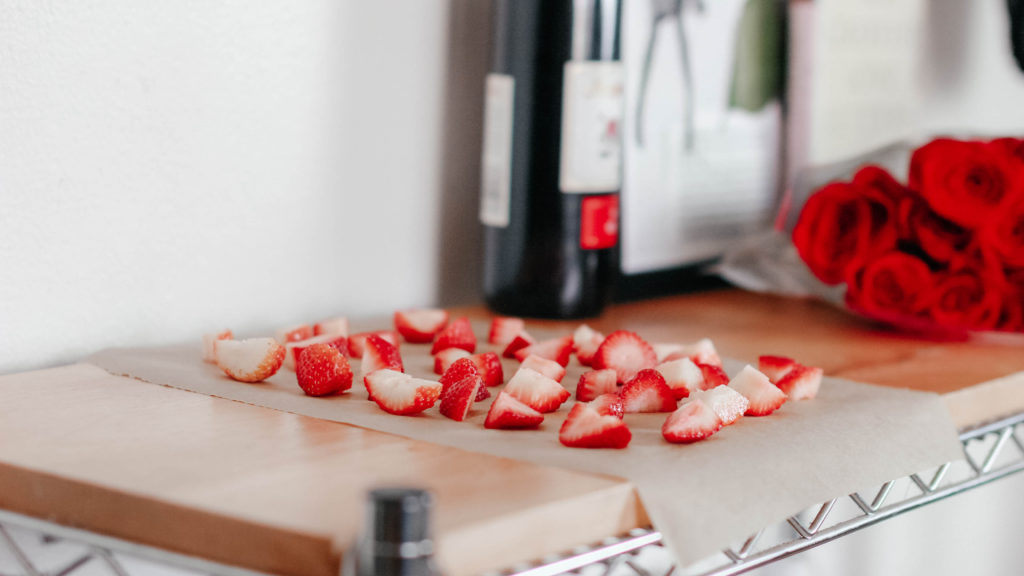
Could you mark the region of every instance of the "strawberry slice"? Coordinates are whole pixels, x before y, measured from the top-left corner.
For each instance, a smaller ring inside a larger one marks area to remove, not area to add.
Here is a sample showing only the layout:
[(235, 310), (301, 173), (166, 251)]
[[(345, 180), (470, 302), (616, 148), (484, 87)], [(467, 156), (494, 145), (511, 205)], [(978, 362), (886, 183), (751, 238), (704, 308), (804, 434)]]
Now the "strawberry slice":
[(651, 369), (645, 369), (638, 372), (634, 378), (625, 384), (620, 393), (622, 399), (624, 412), (629, 413), (658, 412), (671, 412), (676, 410), (678, 404), (672, 391), (667, 385), (664, 378), (658, 371)]
[(310, 346), (317, 344), (326, 344), (336, 348), (344, 355), (347, 355), (347, 337), (340, 335), (325, 334), (296, 342), (290, 342), (285, 344), (286, 352), (284, 366), (290, 370), (296, 370), (297, 361), (302, 352)]
[(759, 356), (759, 370), (767, 376), (773, 383), (777, 383), (788, 373), (797, 366), (796, 361), (788, 357), (768, 355)]
[(617, 375), (614, 369), (605, 369), (603, 370), (592, 370), (582, 374), (577, 385), (576, 392), (576, 400), (583, 402), (589, 402), (594, 400), (599, 396), (607, 394), (618, 394)]
[(657, 357), (652, 347), (634, 332), (621, 330), (612, 333), (605, 339), (596, 351), (592, 364), (593, 369), (615, 369), (619, 383), (625, 383), (632, 379), (640, 370), (652, 368), (657, 364)]
[(521, 361), (520, 368), (528, 368), (536, 371), (558, 382), (562, 381), (566, 371), (564, 367), (556, 361), (531, 354), (527, 356)]
[(693, 343), (687, 344), (677, 345), (675, 349), (665, 357), (662, 361), (668, 361), (686, 357), (698, 364), (707, 364), (721, 367), (722, 363), (720, 358), (712, 341), (708, 337)]
[(731, 425), (745, 413), (749, 406), (749, 401), (737, 391), (728, 386), (719, 386), (714, 388), (694, 393), (691, 398), (702, 400), (718, 415), (722, 422), (723, 426)]
[(476, 354), (470, 357), (484, 382), (485, 386), (490, 387), (501, 385), (504, 380), (504, 373), (501, 361), (497, 354), (493, 352), (485, 352), (487, 353)]
[(601, 394), (589, 402), (589, 406), (602, 415), (613, 415), (621, 419), (624, 417), (624, 410), (621, 397), (616, 393)]
[(463, 349), (471, 353), (475, 352), (476, 344), (476, 338), (468, 318), (464, 317), (460, 317), (450, 323), (439, 332), (434, 339), (431, 354), (435, 354), (445, 349), (454, 347)]
[(446, 389), (450, 386), (470, 376), (479, 376), (478, 370), (470, 358), (462, 358), (455, 361), (444, 373), (439, 380), (442, 385), (442, 391)]
[(327, 319), (314, 324), (313, 329), (314, 336), (329, 334), (335, 335), (348, 336), (349, 332), (349, 320), (345, 317), (336, 317)]
[(440, 409), (441, 414), (456, 421), (463, 421), (466, 417), (476, 398), (479, 389), (484, 388), (482, 379), (474, 373), (458, 381), (447, 386), (443, 386), (440, 398)]
[(704, 381), (701, 389), (708, 390), (716, 387), (728, 385), (730, 379), (727, 373), (721, 367), (709, 364), (695, 362), (696, 366), (701, 370)]
[(450, 366), (457, 360), (461, 358), (467, 358), (471, 356), (470, 353), (460, 348), (448, 348), (437, 353), (434, 357), (434, 372), (437, 374), (442, 374), (447, 371)]
[(765, 416), (772, 413), (783, 405), (787, 398), (786, 394), (771, 382), (767, 376), (748, 365), (743, 368), (730, 382), (728, 386), (743, 395), (750, 404), (745, 412), (745, 416)]
[(400, 372), (404, 371), (403, 363), (398, 349), (395, 345), (379, 336), (371, 334), (365, 340), (361, 366), (361, 373), (363, 377), (372, 372), (382, 369), (391, 369)]
[(403, 415), (417, 414), (433, 406), (436, 402), (441, 392), (441, 383), (417, 378), (404, 373), (388, 369), (381, 369), (367, 375), (364, 380), (368, 391), (375, 402), (385, 411), (392, 414)]
[(723, 422), (711, 407), (700, 399), (693, 399), (686, 402), (668, 417), (662, 427), (662, 434), (666, 441), (673, 443), (692, 443), (711, 436), (723, 427)]
[(622, 419), (613, 415), (603, 415), (585, 403), (576, 403), (570, 411), (559, 432), (559, 440), (564, 446), (583, 448), (610, 448), (621, 449), (627, 447), (633, 435)]
[(448, 312), (442, 309), (428, 308), (400, 310), (394, 313), (394, 322), (396, 330), (408, 343), (427, 343), (432, 342), (434, 338), (445, 326), (449, 318)]
[(202, 357), (204, 362), (216, 364), (215, 342), (219, 340), (233, 340), (233, 334), (231, 330), (226, 330), (219, 333), (211, 333), (202, 335)]
[(312, 326), (305, 324), (299, 324), (278, 331), (276, 335), (277, 341), (283, 345), (289, 342), (295, 342), (311, 338), (315, 335)]
[(484, 425), (487, 429), (511, 429), (534, 428), (543, 423), (544, 415), (525, 404), (506, 392), (501, 391), (489, 409)]
[(569, 398), (570, 393), (556, 381), (530, 369), (520, 369), (513, 376), (503, 390), (541, 413), (554, 412)]
[(505, 348), (502, 354), (503, 357), (508, 358), (515, 358), (518, 351), (535, 343), (537, 341), (524, 330), (521, 330)]
[[(353, 375), (348, 360), (336, 346), (324, 343), (316, 343), (304, 348), (299, 357), (295, 368), (298, 385), (307, 395), (316, 397), (334, 394), (345, 391), (351, 388), (353, 381)], [(324, 335), (329, 339), (332, 335)], [(343, 339), (343, 336), (335, 336)]]
[(214, 345), (217, 364), (230, 378), (243, 382), (252, 383), (263, 381), (277, 372), (283, 363), (286, 349), (273, 338), (255, 338), (243, 340), (215, 340)]
[(702, 370), (688, 358), (682, 358), (660, 364), (654, 368), (665, 378), (666, 383), (672, 391), (677, 400), (688, 397), (692, 393), (702, 389), (704, 385), (704, 378)]
[(659, 363), (664, 363), (672, 360), (679, 359), (686, 356), (683, 353), (684, 349), (684, 345), (676, 343), (652, 343), (652, 349), (654, 349)]
[(604, 335), (594, 330), (585, 324), (581, 324), (573, 333), (573, 344), (578, 361), (585, 366), (591, 366), (594, 356), (604, 339)]
[(816, 367), (810, 367), (798, 364), (776, 384), (790, 399), (799, 400), (813, 399), (817, 394), (821, 385), (823, 374), (823, 369)]
[(493, 345), (504, 346), (511, 342), (525, 327), (525, 323), (523, 319), (514, 317), (494, 317), (491, 322), (489, 331), (488, 342)]
[(537, 356), (557, 362), (562, 367), (567, 366), (573, 350), (573, 341), (571, 335), (566, 337), (546, 340), (532, 344), (515, 352), (514, 357), (521, 362), (531, 355)]
[(348, 354), (350, 358), (362, 358), (364, 351), (364, 345), (367, 338), (371, 335), (375, 335), (398, 347), (399, 345), (399, 338), (396, 332), (389, 330), (379, 330), (381, 331), (363, 332), (351, 335), (348, 339)]
[(491, 397), (491, 393), (489, 389), (486, 385), (481, 385), (478, 389), (474, 401), (479, 402), (487, 399)]

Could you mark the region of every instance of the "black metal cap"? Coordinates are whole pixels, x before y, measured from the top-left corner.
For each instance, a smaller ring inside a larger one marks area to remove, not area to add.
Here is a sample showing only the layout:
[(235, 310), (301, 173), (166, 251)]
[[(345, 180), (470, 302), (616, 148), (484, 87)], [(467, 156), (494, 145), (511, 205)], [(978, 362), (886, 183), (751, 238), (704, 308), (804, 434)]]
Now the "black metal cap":
[(431, 553), (430, 517), (433, 501), (431, 494), (425, 490), (400, 488), (373, 489), (369, 494), (366, 534), (373, 543), (378, 554), (390, 555), (388, 551), (404, 557), (417, 556)]

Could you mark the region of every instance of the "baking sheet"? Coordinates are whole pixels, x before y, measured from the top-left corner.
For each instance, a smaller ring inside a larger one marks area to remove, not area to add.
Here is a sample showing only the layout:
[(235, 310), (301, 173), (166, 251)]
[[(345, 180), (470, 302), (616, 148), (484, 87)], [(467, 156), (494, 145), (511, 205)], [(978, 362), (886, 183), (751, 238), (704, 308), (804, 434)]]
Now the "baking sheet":
[[(742, 541), (762, 528), (826, 500), (860, 490), (876, 488), (883, 482), (962, 458), (961, 444), (944, 404), (937, 395), (826, 378), (816, 400), (788, 403), (770, 417), (744, 418), (705, 441), (691, 445), (671, 445), (662, 440), (660, 428), (668, 414), (627, 414), (625, 419), (634, 436), (626, 450), (590, 450), (565, 448), (558, 441), (558, 431), (573, 401), (566, 402), (559, 411), (548, 415), (538, 430), (504, 431), (483, 429), (486, 412), (498, 389), (492, 389), (492, 399), (477, 404), (465, 422), (455, 422), (440, 415), (436, 407), (418, 416), (396, 416), (385, 413), (367, 399), (359, 374), (359, 361), (352, 361), (357, 381), (350, 392), (329, 398), (306, 397), (296, 385), (294, 373), (285, 369), (263, 384), (244, 384), (228, 379), (217, 367), (202, 362), (198, 344), (171, 347), (103, 350), (87, 360), (114, 374), (260, 406), (335, 421), (478, 452), (628, 479), (634, 483), (653, 523), (683, 566), (694, 563)], [(401, 351), (407, 372), (435, 379), (429, 345), (402, 344)], [(584, 369), (573, 361), (563, 382), (571, 392)], [(506, 381), (519, 363), (503, 359)], [(743, 362), (726, 360), (726, 370), (732, 374), (742, 368)]]

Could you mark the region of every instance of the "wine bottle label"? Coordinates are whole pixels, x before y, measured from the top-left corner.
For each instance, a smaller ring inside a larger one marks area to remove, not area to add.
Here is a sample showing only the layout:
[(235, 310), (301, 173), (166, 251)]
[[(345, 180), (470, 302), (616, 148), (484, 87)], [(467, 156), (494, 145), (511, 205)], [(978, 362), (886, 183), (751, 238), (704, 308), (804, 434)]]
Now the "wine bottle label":
[(618, 244), (619, 232), (619, 194), (609, 194), (611, 195), (593, 196), (583, 198), (581, 204), (581, 220), (580, 245), (582, 249), (590, 250), (610, 248)]
[(498, 74), (489, 74), (486, 79), (484, 125), (484, 135), (482, 151), (482, 173), (480, 211), (480, 219), (483, 224), (496, 227), (507, 227), (509, 223), (511, 178), (514, 96), (514, 78), (508, 75)]
[(621, 125), (624, 102), (624, 77), (621, 63), (609, 61), (568, 61), (564, 69), (563, 106), (559, 184), (562, 193), (584, 193), (617, 192), (621, 189), (622, 166)]

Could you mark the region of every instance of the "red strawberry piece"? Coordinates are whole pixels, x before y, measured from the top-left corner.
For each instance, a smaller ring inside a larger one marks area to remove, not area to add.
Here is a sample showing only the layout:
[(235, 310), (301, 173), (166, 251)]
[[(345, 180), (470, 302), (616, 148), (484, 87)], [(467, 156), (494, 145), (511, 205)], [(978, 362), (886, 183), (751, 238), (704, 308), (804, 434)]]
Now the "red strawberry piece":
[(336, 317), (324, 320), (313, 325), (313, 331), (315, 336), (328, 334), (345, 336), (347, 337), (349, 333), (349, 320), (345, 317)]
[(408, 343), (427, 343), (432, 342), (434, 338), (444, 327), (448, 321), (449, 315), (445, 309), (424, 308), (422, 309), (401, 310), (394, 313), (394, 323), (397, 331)]
[(620, 330), (612, 333), (606, 338), (596, 351), (592, 365), (594, 369), (615, 369), (619, 383), (625, 383), (632, 379), (640, 370), (652, 368), (657, 364), (657, 357), (652, 347), (634, 332)]
[(403, 363), (398, 348), (390, 342), (376, 335), (369, 335), (365, 341), (361, 365), (361, 372), (364, 377), (371, 372), (382, 369), (392, 369), (400, 372), (404, 370)]
[(476, 398), (479, 388), (485, 388), (479, 376), (474, 373), (448, 386), (443, 386), (440, 398), (440, 411), (442, 415), (460, 422), (465, 419)]
[(538, 411), (544, 413), (556, 411), (571, 395), (561, 384), (531, 369), (520, 369), (513, 376), (503, 390)]
[(554, 361), (563, 367), (567, 365), (571, 356), (573, 348), (573, 343), (571, 335), (566, 337), (547, 340), (535, 343), (516, 351), (514, 354), (516, 359), (522, 362), (528, 356), (533, 355)]
[(442, 385), (442, 390), (446, 389), (450, 386), (470, 376), (475, 376), (479, 377), (479, 373), (475, 365), (469, 357), (456, 360), (440, 378), (440, 382)]
[(306, 324), (302, 324), (289, 327), (278, 331), (276, 338), (279, 343), (283, 345), (289, 342), (295, 342), (311, 338), (315, 335), (312, 326)]
[(576, 400), (583, 402), (589, 402), (604, 394), (618, 394), (617, 376), (615, 370), (609, 369), (602, 370), (592, 370), (582, 374), (577, 385), (576, 392)]
[(379, 331), (363, 332), (351, 335), (348, 339), (348, 354), (350, 358), (362, 358), (364, 351), (364, 345), (367, 338), (371, 335), (375, 335), (398, 347), (399, 345), (399, 338), (396, 332), (389, 330), (381, 330)]
[(662, 435), (668, 442), (677, 443), (692, 443), (711, 436), (723, 427), (723, 422), (711, 407), (701, 400), (695, 399), (686, 402), (668, 417), (662, 427)]
[(504, 346), (511, 342), (525, 327), (525, 323), (523, 319), (514, 317), (494, 317), (491, 322), (489, 331), (488, 342), (493, 345)]
[(493, 352), (488, 352), (477, 354), (470, 357), (484, 382), (485, 386), (490, 387), (501, 385), (504, 380), (504, 373), (501, 361), (497, 354)]
[(728, 375), (721, 367), (713, 365), (700, 363), (695, 362), (696, 366), (701, 370), (704, 381), (701, 389), (708, 390), (716, 387), (728, 385), (730, 379)]
[(776, 384), (790, 399), (797, 400), (813, 399), (819, 391), (823, 375), (823, 369), (816, 367), (810, 367), (798, 364)]
[(477, 392), (474, 402), (479, 402), (487, 399), (491, 397), (490, 389), (485, 385), (479, 386)]
[(772, 383), (777, 383), (798, 364), (793, 359), (781, 356), (765, 355), (759, 357), (759, 370), (767, 376)]
[(263, 381), (278, 371), (283, 363), (286, 349), (273, 338), (255, 338), (243, 340), (215, 340), (214, 345), (217, 364), (231, 379), (251, 383)]
[(765, 416), (772, 413), (783, 405), (787, 398), (785, 393), (772, 383), (767, 376), (748, 365), (743, 368), (730, 382), (729, 387), (737, 391), (748, 400), (749, 406), (745, 412), (745, 416)]
[(562, 381), (566, 371), (564, 367), (556, 361), (531, 354), (523, 358), (519, 368), (528, 368), (536, 371), (558, 382)]
[(327, 344), (339, 350), (343, 355), (347, 355), (347, 337), (340, 335), (325, 334), (297, 342), (290, 342), (285, 345), (286, 351), (284, 366), (291, 370), (295, 370), (298, 358), (306, 348), (315, 344)]
[(535, 343), (535, 339), (524, 330), (523, 330), (513, 338), (513, 339), (506, 347), (502, 353), (502, 356), (506, 358), (515, 358), (518, 351)]
[(214, 333), (204, 334), (202, 337), (202, 356), (204, 362), (212, 363), (216, 364), (215, 342), (219, 340), (229, 340), (233, 339), (233, 334), (231, 330), (226, 330), (219, 333)]
[(673, 393), (660, 373), (652, 369), (645, 369), (638, 372), (636, 376), (624, 385), (620, 393), (623, 403), (623, 408), (626, 413), (659, 412), (671, 412), (677, 409), (677, 403)]
[(298, 358), (296, 366), (296, 375), (299, 387), (309, 396), (323, 396), (345, 391), (351, 388), (353, 381), (353, 375), (348, 360), (337, 347), (323, 343), (316, 343), (304, 348)]
[(718, 416), (724, 426), (730, 425), (743, 416), (749, 406), (749, 401), (737, 391), (728, 386), (719, 386), (711, 389), (697, 392), (690, 398), (703, 400)]
[(509, 429), (532, 428), (539, 426), (544, 420), (544, 415), (505, 392), (501, 391), (489, 409), (484, 425), (487, 429)]
[(470, 353), (460, 348), (448, 348), (437, 353), (434, 357), (434, 372), (438, 374), (443, 374), (457, 360), (461, 358), (467, 358), (471, 356)]
[(603, 415), (613, 415), (621, 419), (624, 415), (624, 410), (621, 397), (616, 393), (601, 394), (589, 402), (589, 406), (598, 412)]
[(591, 366), (595, 354), (600, 345), (604, 340), (604, 335), (594, 330), (585, 324), (581, 324), (574, 332), (573, 337), (573, 345), (578, 361), (585, 366)]
[(559, 439), (562, 444), (569, 447), (588, 448), (610, 448), (621, 449), (627, 447), (633, 435), (622, 419), (613, 415), (603, 415), (585, 403), (576, 403), (570, 411), (559, 432)]
[(435, 404), (441, 392), (442, 385), (438, 382), (416, 378), (404, 373), (388, 369), (382, 369), (368, 374), (364, 379), (368, 391), (375, 402), (386, 412), (399, 415), (410, 415), (422, 412)]
[(434, 339), (431, 354), (435, 354), (445, 349), (454, 347), (463, 349), (471, 353), (475, 352), (476, 344), (476, 337), (468, 318), (464, 317), (460, 317), (450, 323), (439, 332)]
[(672, 391), (676, 399), (686, 398), (692, 393), (702, 389), (704, 385), (704, 378), (702, 370), (688, 358), (682, 358), (660, 364), (654, 368), (665, 378), (666, 383)]

